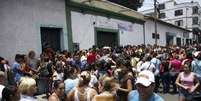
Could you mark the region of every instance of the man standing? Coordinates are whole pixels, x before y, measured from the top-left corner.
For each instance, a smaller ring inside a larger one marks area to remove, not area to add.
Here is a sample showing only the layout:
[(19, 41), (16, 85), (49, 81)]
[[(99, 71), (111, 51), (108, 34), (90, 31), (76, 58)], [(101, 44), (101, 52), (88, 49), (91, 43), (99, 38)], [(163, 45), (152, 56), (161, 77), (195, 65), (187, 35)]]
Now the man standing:
[(151, 71), (147, 70), (143, 70), (145, 71), (140, 72), (137, 78), (136, 85), (137, 90), (134, 90), (129, 93), (128, 97), (128, 101), (164, 101), (164, 99), (152, 91), (154, 91), (155, 84), (155, 80), (154, 75)]
[(157, 93), (160, 85), (160, 78), (159, 74), (161, 63), (160, 59), (157, 52), (154, 52), (153, 54), (153, 58), (151, 59), (151, 63), (152, 63), (155, 65), (155, 69), (156, 68), (154, 73), (155, 77), (155, 91), (154, 89), (155, 93)]

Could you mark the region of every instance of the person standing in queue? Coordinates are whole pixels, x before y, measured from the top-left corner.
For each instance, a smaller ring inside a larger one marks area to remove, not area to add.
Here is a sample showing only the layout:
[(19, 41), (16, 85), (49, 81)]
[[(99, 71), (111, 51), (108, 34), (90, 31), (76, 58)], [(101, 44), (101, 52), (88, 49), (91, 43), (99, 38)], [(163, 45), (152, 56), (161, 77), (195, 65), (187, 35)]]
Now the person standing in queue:
[(128, 97), (128, 101), (164, 101), (164, 99), (155, 93), (154, 92), (155, 84), (155, 80), (154, 75), (151, 71), (147, 70), (143, 70), (145, 71), (141, 71), (138, 76), (137, 78), (136, 85), (137, 90), (134, 90), (129, 93)]
[(178, 87), (179, 93), (179, 100), (177, 101), (192, 101), (193, 99), (193, 97), (197, 88), (198, 88), (200, 84), (198, 79), (195, 73), (191, 72), (191, 61), (187, 60), (188, 61), (185, 61), (183, 66), (184, 70), (183, 72), (179, 73), (178, 78), (177, 76), (176, 82), (175, 82)]
[(64, 96), (64, 92), (65, 86), (63, 81), (59, 80), (55, 80), (53, 84), (54, 90), (54, 92), (49, 96), (48, 101), (62, 101), (62, 99)]

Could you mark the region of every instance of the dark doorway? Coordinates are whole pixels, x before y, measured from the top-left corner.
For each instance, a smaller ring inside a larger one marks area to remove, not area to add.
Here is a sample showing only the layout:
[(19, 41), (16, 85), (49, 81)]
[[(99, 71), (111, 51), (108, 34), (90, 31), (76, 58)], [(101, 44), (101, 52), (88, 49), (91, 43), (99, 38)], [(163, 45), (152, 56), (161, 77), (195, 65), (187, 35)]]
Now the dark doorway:
[(186, 44), (188, 45), (192, 44), (192, 40), (190, 39), (186, 39)]
[(181, 46), (181, 38), (176, 38), (177, 45), (180, 46)]
[(170, 35), (166, 35), (166, 45), (173, 45), (174, 39), (174, 37)]
[(101, 31), (97, 31), (97, 45), (98, 47), (109, 46), (111, 47), (118, 46), (118, 33), (117, 32), (113, 32)]
[(46, 27), (42, 27), (40, 28), (41, 32), (41, 38), (42, 50), (43, 52), (45, 48), (52, 48), (54, 51), (58, 51), (62, 50), (60, 48), (60, 43), (61, 39), (60, 41), (60, 36), (62, 29), (63, 28), (52, 28)]

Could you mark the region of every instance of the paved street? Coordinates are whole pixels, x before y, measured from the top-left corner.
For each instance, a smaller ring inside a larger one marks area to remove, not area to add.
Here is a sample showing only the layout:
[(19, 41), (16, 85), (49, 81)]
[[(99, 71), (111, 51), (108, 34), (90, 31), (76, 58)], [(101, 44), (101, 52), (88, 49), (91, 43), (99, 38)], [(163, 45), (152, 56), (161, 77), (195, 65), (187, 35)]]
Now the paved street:
[[(173, 94), (175, 95), (169, 94), (164, 94), (166, 95), (162, 94), (158, 94), (161, 95), (165, 100), (166, 101), (178, 101), (178, 94)], [(42, 95), (37, 96), (38, 100), (39, 101), (47, 101), (47, 99), (41, 98), (45, 96), (44, 94)]]
[(158, 94), (161, 95), (165, 100), (166, 101), (178, 101), (178, 94), (173, 94), (175, 95), (171, 94)]

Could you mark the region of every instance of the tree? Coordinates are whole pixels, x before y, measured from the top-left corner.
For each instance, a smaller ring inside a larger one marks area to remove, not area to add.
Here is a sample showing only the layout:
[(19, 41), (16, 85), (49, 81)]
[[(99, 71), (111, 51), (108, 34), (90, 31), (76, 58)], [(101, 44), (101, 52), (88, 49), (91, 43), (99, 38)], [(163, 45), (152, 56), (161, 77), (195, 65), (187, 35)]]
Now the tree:
[(144, 0), (107, 0), (121, 5), (132, 9), (137, 11), (137, 9), (141, 7)]

